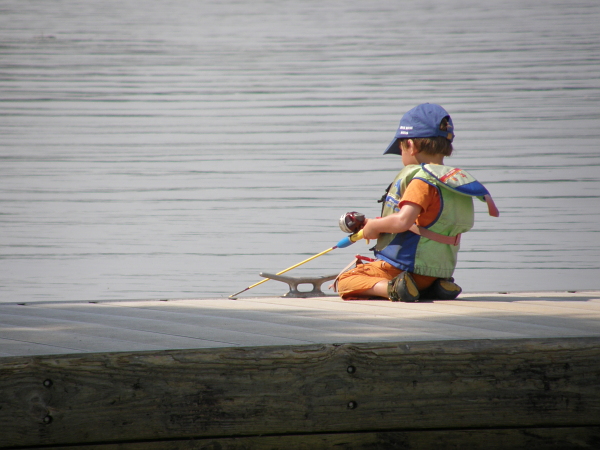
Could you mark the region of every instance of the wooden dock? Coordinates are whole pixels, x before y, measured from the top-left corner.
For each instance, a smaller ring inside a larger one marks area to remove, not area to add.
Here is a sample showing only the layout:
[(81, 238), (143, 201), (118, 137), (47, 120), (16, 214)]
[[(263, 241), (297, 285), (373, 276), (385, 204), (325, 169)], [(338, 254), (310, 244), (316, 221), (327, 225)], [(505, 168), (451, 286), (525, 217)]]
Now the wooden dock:
[(176, 450), (219, 449), (443, 449), (447, 448), (490, 449), (518, 448), (539, 449), (600, 448), (600, 291), (462, 295), (458, 300), (409, 304), (384, 301), (343, 301), (336, 297), (211, 299), (6, 303), (0, 304), (0, 449)]

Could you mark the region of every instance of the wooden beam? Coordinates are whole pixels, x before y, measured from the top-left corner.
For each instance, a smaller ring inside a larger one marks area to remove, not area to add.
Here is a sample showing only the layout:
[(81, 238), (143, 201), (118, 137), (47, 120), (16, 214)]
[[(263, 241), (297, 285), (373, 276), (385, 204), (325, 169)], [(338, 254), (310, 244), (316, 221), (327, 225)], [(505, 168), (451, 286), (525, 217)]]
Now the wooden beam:
[(76, 445), (131, 445), (144, 442), (150, 450), (150, 442), (236, 438), (255, 439), (260, 436), (283, 440), (287, 435), (317, 435), (346, 434), (363, 437), (427, 432), (457, 436), (470, 430), (510, 430), (517, 435), (528, 429), (577, 430), (589, 438), (599, 438), (600, 414), (600, 338), (451, 341), (238, 348), (0, 358), (0, 449)]
[[(580, 428), (542, 428), (474, 430), (440, 430), (327, 434), (242, 437), (236, 438), (208, 438), (188, 440), (172, 440), (148, 442), (134, 442), (114, 444), (96, 444), (76, 446), (77, 450), (257, 450), (329, 450), (333, 449), (356, 450), (379, 450), (402, 449), (435, 450), (454, 449), (483, 450), (505, 450), (509, 449), (548, 450), (593, 449), (597, 448), (600, 427), (582, 427)], [(28, 450), (73, 450), (74, 446), (45, 446), (43, 447), (28, 447)]]

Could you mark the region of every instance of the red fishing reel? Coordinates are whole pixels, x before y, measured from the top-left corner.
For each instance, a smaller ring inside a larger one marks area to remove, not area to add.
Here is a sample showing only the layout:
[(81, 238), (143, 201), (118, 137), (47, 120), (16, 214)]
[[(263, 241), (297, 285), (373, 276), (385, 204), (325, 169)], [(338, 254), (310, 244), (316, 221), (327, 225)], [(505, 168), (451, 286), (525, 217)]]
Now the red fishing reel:
[(366, 220), (365, 215), (354, 211), (355, 212), (348, 212), (344, 214), (340, 217), (339, 224), (340, 229), (346, 233), (350, 233), (353, 234), (361, 230), (365, 226)]

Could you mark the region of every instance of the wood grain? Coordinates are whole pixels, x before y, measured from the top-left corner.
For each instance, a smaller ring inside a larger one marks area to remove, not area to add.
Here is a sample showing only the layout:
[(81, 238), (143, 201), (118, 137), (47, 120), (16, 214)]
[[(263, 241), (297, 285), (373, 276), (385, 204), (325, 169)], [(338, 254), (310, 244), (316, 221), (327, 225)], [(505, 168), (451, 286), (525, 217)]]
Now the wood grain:
[(560, 428), (585, 428), (596, 437), (600, 419), (600, 338), (588, 338), (420, 342), (237, 348), (2, 358), (0, 362), (0, 449), (39, 446), (110, 444), (195, 439), (342, 433), (380, 433), (437, 430)]

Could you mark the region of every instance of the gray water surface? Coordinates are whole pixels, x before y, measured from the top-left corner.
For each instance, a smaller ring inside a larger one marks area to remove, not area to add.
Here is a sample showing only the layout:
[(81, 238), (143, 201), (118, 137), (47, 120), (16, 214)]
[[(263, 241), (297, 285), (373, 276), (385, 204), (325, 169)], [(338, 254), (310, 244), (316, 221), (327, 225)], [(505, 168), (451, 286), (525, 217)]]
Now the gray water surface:
[[(336, 224), (341, 214), (352, 209), (378, 216), (378, 198), (402, 165), (398, 157), (382, 155), (405, 111), (422, 102), (441, 103), (451, 114), (456, 127), (455, 154), (445, 162), (468, 170), (488, 187), (502, 213), (499, 219), (488, 217), (485, 204), (477, 202), (476, 228), (464, 236), (456, 278), (465, 291), (576, 290), (600, 288), (600, 26), (600, 3), (595, 0), (573, 1), (369, 1), (170, 1), (4, 0), (0, 5), (0, 302), (153, 298), (225, 297), (260, 280), (258, 272), (278, 272), (334, 245), (344, 236)], [(357, 253), (369, 255), (367, 244), (360, 242), (349, 248), (335, 250), (289, 273), (300, 276), (337, 274)], [(282, 295), (288, 286), (270, 280), (245, 295)]]

